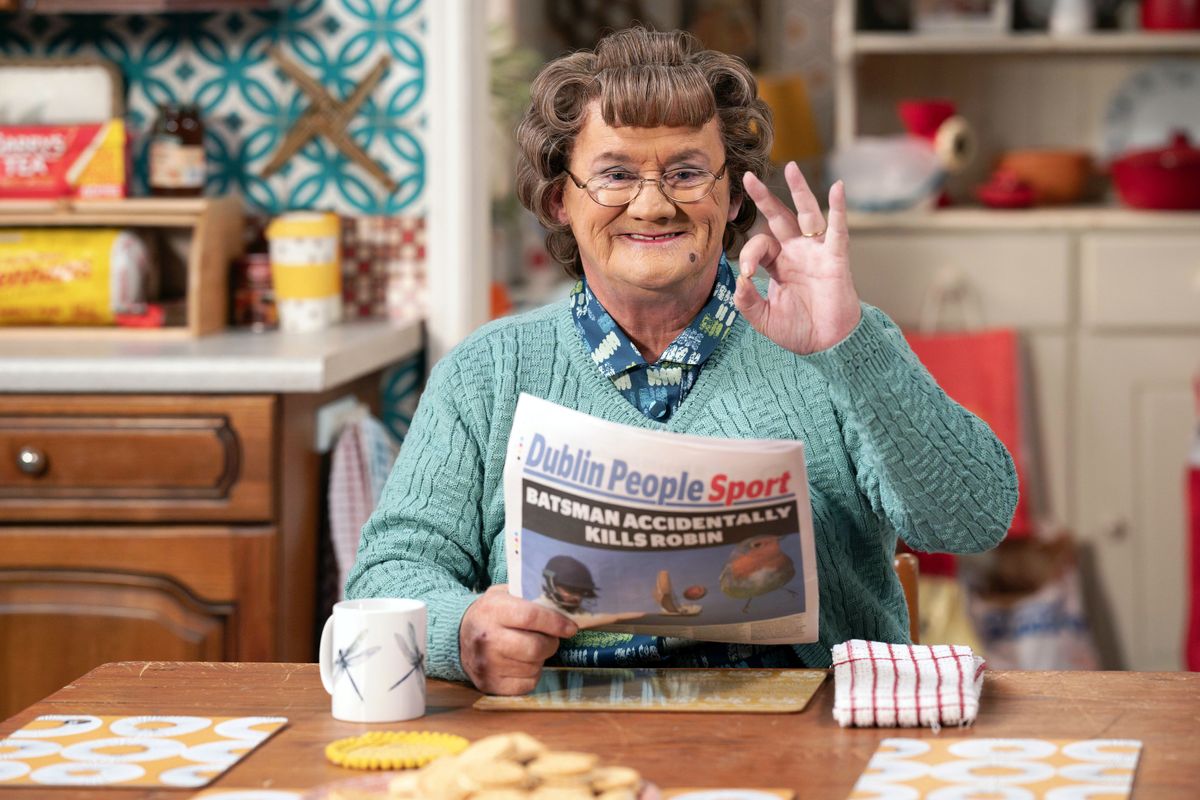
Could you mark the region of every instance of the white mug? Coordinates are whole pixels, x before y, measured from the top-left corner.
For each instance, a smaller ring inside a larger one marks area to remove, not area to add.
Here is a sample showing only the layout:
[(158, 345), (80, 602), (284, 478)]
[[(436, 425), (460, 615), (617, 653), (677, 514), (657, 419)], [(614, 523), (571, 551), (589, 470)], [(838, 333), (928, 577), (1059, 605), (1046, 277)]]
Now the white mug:
[(427, 609), (423, 602), (409, 599), (375, 598), (338, 602), (323, 629), (319, 652), (320, 675), (325, 689), (332, 697), (332, 714), (336, 719), (353, 722), (396, 722), (421, 717), (425, 710), (425, 673)]

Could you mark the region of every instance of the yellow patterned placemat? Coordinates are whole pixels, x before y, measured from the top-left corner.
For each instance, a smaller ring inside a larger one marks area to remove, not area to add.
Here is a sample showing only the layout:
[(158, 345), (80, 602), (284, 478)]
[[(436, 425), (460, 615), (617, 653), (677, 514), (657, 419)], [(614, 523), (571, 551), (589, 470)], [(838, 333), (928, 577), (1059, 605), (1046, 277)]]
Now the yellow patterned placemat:
[(991, 796), (1049, 797), (1052, 790), (1060, 797), (1103, 797), (1107, 800), (1130, 797), (1141, 746), (1141, 741), (1112, 739), (1072, 740), (963, 738), (955, 739), (891, 739), (883, 740), (850, 794), (850, 800), (897, 796), (925, 797), (930, 796), (960, 797)]
[(474, 708), (485, 710), (571, 710), (784, 713), (801, 711), (827, 677), (827, 670), (683, 669), (626, 669), (548, 668), (543, 671), (537, 687), (529, 694), (514, 697), (486, 696), (475, 702)]
[(286, 724), (285, 717), (105, 716), (79, 715), (42, 715), (0, 742), (0, 786), (96, 786), (196, 788), (209, 784)]
[[(662, 800), (793, 800), (795, 794), (792, 790), (780, 788), (760, 789), (731, 788), (727, 789), (698, 788), (671, 788), (661, 790)], [(207, 789), (193, 796), (188, 800), (303, 800), (306, 794), (311, 796), (315, 790), (285, 789)], [(377, 782), (381, 787), (389, 778), (381, 778)], [(381, 799), (387, 795), (384, 789), (380, 794)]]

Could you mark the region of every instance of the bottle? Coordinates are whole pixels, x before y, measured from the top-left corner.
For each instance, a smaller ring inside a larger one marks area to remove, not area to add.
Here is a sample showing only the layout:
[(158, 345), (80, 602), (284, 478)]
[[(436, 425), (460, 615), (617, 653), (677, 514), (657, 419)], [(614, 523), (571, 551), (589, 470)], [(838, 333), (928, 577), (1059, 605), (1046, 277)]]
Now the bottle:
[(170, 104), (160, 105), (149, 148), (149, 172), (148, 183), (151, 195), (167, 197), (183, 197), (198, 196), (203, 193), (206, 173), (206, 163), (204, 151), (204, 127), (196, 104)]

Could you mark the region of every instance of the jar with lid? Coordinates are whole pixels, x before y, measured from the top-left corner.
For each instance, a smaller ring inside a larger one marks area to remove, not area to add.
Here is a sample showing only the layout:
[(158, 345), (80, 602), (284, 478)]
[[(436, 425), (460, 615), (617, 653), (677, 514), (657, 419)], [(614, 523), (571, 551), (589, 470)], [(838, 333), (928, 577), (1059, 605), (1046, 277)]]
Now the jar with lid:
[(197, 104), (170, 104), (160, 105), (149, 147), (149, 169), (148, 184), (151, 195), (168, 197), (197, 196), (203, 194), (206, 172), (204, 145), (204, 127)]

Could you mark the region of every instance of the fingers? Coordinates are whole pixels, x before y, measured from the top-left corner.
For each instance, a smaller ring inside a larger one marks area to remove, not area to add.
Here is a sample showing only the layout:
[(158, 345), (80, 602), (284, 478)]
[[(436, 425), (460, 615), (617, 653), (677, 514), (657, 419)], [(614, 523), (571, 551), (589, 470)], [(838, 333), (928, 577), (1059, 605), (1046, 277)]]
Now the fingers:
[(765, 267), (770, 275), (774, 267), (774, 263), (781, 250), (779, 241), (772, 236), (760, 233), (750, 238), (742, 248), (738, 257), (739, 272), (749, 278), (753, 277), (759, 266)]
[(483, 691), (500, 694), (517, 694), (533, 689), (544, 662), (557, 651), (560, 639), (573, 635), (578, 627), (565, 616), (526, 600), (509, 595), (505, 585), (492, 587), (469, 606), (460, 624), (459, 635), (460, 659), (463, 669), (475, 685)]
[(844, 249), (848, 248), (849, 237), (844, 184), (840, 179), (831, 187), (829, 195), (829, 215), (826, 242), (831, 244), (835, 249)]
[(748, 276), (743, 273), (737, 278), (734, 296), (734, 302), (739, 311), (753, 328), (761, 333), (765, 331), (768, 312), (768, 305)]
[(785, 178), (796, 208), (798, 221), (801, 232), (811, 234), (825, 231), (826, 223), (821, 211), (819, 203), (798, 166), (793, 160), (785, 166)]
[(798, 236), (800, 232), (796, 216), (776, 197), (768, 189), (752, 172), (746, 172), (743, 177), (743, 183), (748, 194), (765, 218), (771, 231), (781, 242)]

